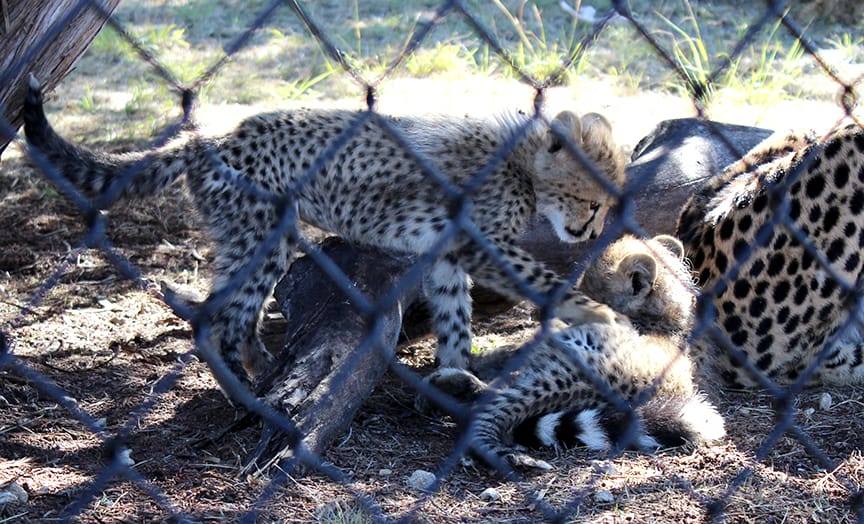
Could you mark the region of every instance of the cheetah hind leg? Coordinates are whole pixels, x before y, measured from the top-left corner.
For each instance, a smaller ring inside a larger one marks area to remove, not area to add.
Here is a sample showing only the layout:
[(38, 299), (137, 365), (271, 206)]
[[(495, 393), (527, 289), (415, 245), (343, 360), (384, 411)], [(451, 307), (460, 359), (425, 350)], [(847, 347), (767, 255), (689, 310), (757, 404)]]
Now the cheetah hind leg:
[(267, 296), (271, 293), (277, 279), (283, 274), (287, 260), (287, 256), (270, 256), (250, 278), (240, 284), (237, 289), (227, 300), (213, 318), (213, 332), (210, 337), (215, 343), (224, 362), (231, 372), (243, 383), (248, 386), (252, 384), (250, 373), (253, 377), (268, 368), (273, 358), (260, 339), (259, 328), (261, 322), (263, 306)]
[[(281, 238), (243, 282), (233, 282), (233, 276), (244, 270), (246, 264), (251, 260), (260, 241), (251, 235), (246, 239), (229, 238), (226, 242), (218, 242), (215, 264), (216, 277), (209, 297), (218, 296), (229, 284), (233, 289), (213, 317), (210, 339), (218, 350), (225, 364), (234, 375), (247, 386), (251, 385), (249, 370), (255, 374), (264, 370), (272, 358), (260, 338), (259, 331), (263, 306), (278, 280), (286, 272), (291, 244), (287, 238)], [(272, 209), (262, 207), (268, 215), (274, 214)], [(242, 220), (238, 223), (253, 224), (248, 220)], [(256, 226), (266, 227), (270, 222)]]
[(454, 257), (446, 255), (434, 264), (426, 280), (426, 292), (431, 312), (433, 328), (437, 337), (436, 366), (467, 369), (471, 353), (471, 332), (470, 328), (471, 316), (470, 280), (467, 274)]
[(537, 459), (521, 451), (514, 451), (505, 455), (504, 457), (511, 466), (518, 469), (528, 469), (544, 471), (549, 471), (555, 469), (552, 465), (541, 459)]
[(508, 472), (500, 466), (496, 467), (487, 457), (494, 456), (506, 463), (506, 465), (515, 470), (528, 471), (549, 471), (555, 469), (552, 465), (541, 459), (534, 458), (526, 452), (528, 448), (518, 445), (512, 445), (508, 447), (496, 445), (486, 447), (482, 447), (482, 442), (476, 442), (472, 453), (473, 457), (482, 463), (493, 468), (506, 476), (509, 476)]

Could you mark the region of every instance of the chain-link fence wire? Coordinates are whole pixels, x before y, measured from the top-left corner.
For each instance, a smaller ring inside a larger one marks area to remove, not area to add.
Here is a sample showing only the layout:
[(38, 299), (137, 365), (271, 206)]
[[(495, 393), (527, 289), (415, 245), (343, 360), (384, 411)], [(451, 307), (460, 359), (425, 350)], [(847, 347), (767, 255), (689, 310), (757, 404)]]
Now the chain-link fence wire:
[[(470, 218), (470, 199), (537, 121), (550, 125), (540, 111), (546, 91), (592, 46), (601, 45), (605, 27), (613, 16), (623, 17), (688, 88), (697, 115), (704, 117), (703, 108), (717, 79), (768, 24), (781, 24), (843, 92), (840, 104), (846, 117), (853, 117), (856, 82), (846, 82), (824, 62), (782, 2), (772, 1), (751, 8), (758, 16), (721, 65), (702, 80), (692, 76), (630, 11), (627, 2), (618, 1), (569, 52), (556, 71), (544, 78), (536, 78), (518, 65), (504, 46), (464, 1), (443, 1), (432, 16), (420, 22), (404, 48), (377, 78), (368, 78), (350, 62), (319, 22), (299, 2), (275, 0), (266, 6), (242, 34), (226, 46), (224, 56), (189, 85), (184, 85), (95, 0), (81, 0), (31, 49), (0, 78), (14, 78), (83, 9), (96, 9), (174, 91), (180, 99), (183, 116), (154, 142), (163, 145), (191, 123), (195, 96), (279, 9), (289, 9), (301, 20), (324, 53), (366, 91), (366, 111), (360, 111), (342, 134), (334, 138), (294, 185), (278, 195), (256, 185), (220, 161), (216, 151), (211, 152), (214, 165), (236, 190), (273, 204), (279, 211), (278, 226), (269, 231), (248, 261), (200, 305), (192, 306), (166, 291), (164, 301), (195, 329), (195, 349), (178, 360), (173, 370), (158, 381), (148, 399), (131, 411), (125, 425), (111, 432), (79, 406), (75, 399), (14, 354), (15, 341), (3, 334), (0, 367), (25, 379), (43, 395), (54, 400), (102, 442), (107, 464), (61, 515), (74, 520), (112, 483), (121, 478), (133, 482), (169, 516), (181, 522), (190, 520), (159, 487), (141, 476), (132, 465), (126, 441), (138, 422), (175, 385), (194, 354), (205, 360), (231, 401), (262, 418), (271, 430), (286, 432), (294, 443), (292, 456), (282, 462), (268, 485), (242, 519), (253, 522), (299, 466), (322, 474), (343, 485), (373, 518), (385, 520), (391, 517), (367, 495), (353, 488), (349, 477), (301, 445), (303, 435), (286, 415), (259, 400), (228, 368), (209, 341), (213, 316), (285, 236), (312, 259), (345, 293), (360, 315), (370, 319), (368, 335), (356, 350), (355, 363), (368, 351), (385, 351), (379, 321), (404, 293), (420, 285), (425, 274), (458, 235), (466, 237), (482, 250), (541, 312), (540, 330), (503, 369), (502, 380), (529, 358), (535, 346), (550, 341), (550, 322), (556, 304), (580, 276), (576, 270), (552, 293), (540, 293), (525, 280)], [(376, 302), (357, 290), (347, 276), (297, 229), (298, 211), (294, 197), (364, 125), (371, 122), (379, 127), (408, 153), (419, 168), (440, 187), (443, 203), (453, 209), (452, 218), (433, 248), (418, 256), (391, 291)], [(535, 111), (464, 186), (458, 188), (434, 163), (415, 150), (405, 134), (376, 111), (376, 91), (430, 35), (434, 27), (445, 17), (461, 17), (518, 77), (535, 90)], [(712, 518), (722, 518), (727, 503), (784, 434), (794, 436), (823, 469), (834, 472), (838, 466), (796, 422), (794, 400), (846, 331), (860, 328), (861, 282), (851, 282), (836, 273), (827, 258), (789, 217), (787, 191), (811, 162), (813, 154), (773, 189), (777, 211), (714, 289), (705, 290), (693, 339), (709, 335), (725, 350), (741, 356), (741, 352), (712, 321), (711, 298), (732, 281), (745, 261), (777, 228), (785, 226), (847, 294), (848, 318), (793, 385), (781, 387), (744, 358), (744, 368), (775, 398), (776, 425), (753, 455), (751, 466), (740, 471), (722, 495), (713, 498), (697, 492), (686, 480), (674, 476), (670, 481), (682, 487), (704, 506)], [(106, 234), (106, 210), (121, 194), (128, 183), (145, 166), (146, 158), (121, 174), (103, 193), (90, 200), (74, 186), (35, 148), (27, 151), (37, 168), (73, 203), (86, 220), (87, 230), (76, 247), (63, 260), (8, 327), (18, 326), (69, 269), (70, 262), (87, 247), (101, 250), (122, 275), (149, 289), (150, 285), (138, 269), (113, 246)], [(590, 260), (623, 233), (645, 234), (633, 215), (634, 197), (650, 181), (630, 179), (623, 189), (616, 188), (577, 145), (565, 139), (565, 148), (587, 168), (598, 183), (617, 198), (617, 215), (585, 257)], [(497, 456), (485, 454), (482, 458), (499, 473), (516, 480), (545, 520), (562, 521), (571, 518), (602, 478), (599, 472), (559, 508), (544, 500), (538, 488)], [(434, 492), (472, 448), (472, 434), (462, 431), (449, 455), (443, 457), (430, 490)], [(464, 408), (426, 386), (418, 375), (403, 365), (392, 364), (397, 375), (447, 408), (459, 419), (470, 416)], [(629, 402), (590, 369), (582, 367), (588, 379), (617, 408), (635, 418), (634, 406), (646, 400), (651, 390)], [(859, 521), (864, 520), (860, 488), (852, 479), (836, 474), (850, 494), (849, 504)], [(418, 516), (424, 497), (419, 497), (413, 508), (400, 517), (407, 521)], [(715, 126), (717, 138), (734, 152), (736, 146)], [(350, 370), (335, 376), (334, 388), (344, 383)], [(0, 123), (4, 133), (15, 134), (6, 121)], [(631, 425), (630, 438), (635, 438), (636, 425)]]

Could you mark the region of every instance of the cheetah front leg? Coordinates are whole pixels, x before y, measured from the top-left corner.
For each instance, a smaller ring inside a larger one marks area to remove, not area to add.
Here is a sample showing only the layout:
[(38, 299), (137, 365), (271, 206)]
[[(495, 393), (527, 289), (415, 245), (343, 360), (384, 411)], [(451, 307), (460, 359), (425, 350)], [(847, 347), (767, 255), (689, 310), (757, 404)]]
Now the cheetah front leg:
[(470, 281), (467, 274), (453, 256), (447, 254), (435, 263), (427, 277), (426, 286), (426, 293), (431, 312), (433, 328), (437, 337), (436, 366), (463, 369), (467, 368), (471, 352), (471, 332), (470, 328), (471, 312)]
[[(501, 264), (492, 259), (483, 251), (477, 249), (470, 252), (466, 250), (460, 254), (460, 260), (476, 283), (488, 287), (513, 300), (521, 301), (526, 298), (514, 281), (503, 268)], [(612, 323), (618, 320), (616, 313), (609, 307), (594, 301), (572, 285), (564, 294), (555, 310), (555, 316), (564, 321), (575, 324), (590, 323)], [(565, 280), (520, 248), (511, 245), (501, 251), (503, 258), (530, 287), (540, 293), (547, 294), (564, 284)]]
[[(470, 362), (467, 369), (463, 369), (443, 367), (437, 369), (425, 378), (423, 382), (449, 395), (461, 403), (467, 405), (475, 402), (488, 387), (487, 383), (503, 376), (504, 370), (508, 362), (519, 349), (519, 345), (506, 345), (484, 350), (480, 352), (473, 352), (470, 356)], [(429, 398), (421, 390), (415, 399), (415, 409), (422, 413), (432, 413), (432, 406)]]
[[(466, 369), (448, 368), (439, 368), (431, 374), (424, 378), (423, 382), (429, 386), (435, 388), (452, 397), (458, 402), (465, 405), (469, 405), (475, 402), (488, 387), (488, 384)], [(420, 391), (415, 398), (415, 409), (421, 413), (432, 413), (433, 403), (430, 403), (431, 398)]]

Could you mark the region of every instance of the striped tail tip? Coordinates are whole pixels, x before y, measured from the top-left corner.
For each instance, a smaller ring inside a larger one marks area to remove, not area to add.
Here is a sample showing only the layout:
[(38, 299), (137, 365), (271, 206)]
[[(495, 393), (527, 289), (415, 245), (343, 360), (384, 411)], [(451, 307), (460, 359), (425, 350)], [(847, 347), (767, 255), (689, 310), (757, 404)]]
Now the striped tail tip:
[(569, 447), (583, 446), (596, 451), (605, 451), (614, 447), (648, 451), (691, 444), (695, 445), (721, 439), (726, 435), (724, 421), (713, 405), (702, 394), (680, 397), (653, 398), (637, 408), (635, 415), (620, 411), (609, 404), (593, 409), (574, 409), (533, 417), (518, 425), (514, 432), (514, 438), (517, 443), (530, 447), (558, 446)]

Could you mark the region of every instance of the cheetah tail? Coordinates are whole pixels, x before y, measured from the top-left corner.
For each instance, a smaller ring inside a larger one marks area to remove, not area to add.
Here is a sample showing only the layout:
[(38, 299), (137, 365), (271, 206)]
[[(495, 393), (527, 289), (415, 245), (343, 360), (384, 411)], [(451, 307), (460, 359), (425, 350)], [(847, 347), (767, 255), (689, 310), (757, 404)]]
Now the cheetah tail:
[(114, 181), (119, 178), (129, 179), (122, 191), (126, 194), (146, 194), (155, 192), (168, 186), (182, 174), (189, 159), (183, 159), (184, 141), (176, 141), (154, 151), (122, 154), (105, 154), (92, 151), (70, 143), (58, 135), (47, 120), (43, 106), (43, 93), (39, 81), (31, 73), (23, 109), (24, 129), (28, 144), (35, 152), (36, 164), (45, 169), (44, 162), (38, 160), (40, 156), (81, 191), (90, 196), (99, 195), (109, 189)]
[[(566, 447), (584, 446), (594, 450), (605, 450), (622, 447), (647, 451), (690, 444), (697, 445), (708, 441), (717, 440), (725, 436), (724, 422), (714, 406), (701, 393), (690, 396), (655, 397), (636, 408), (636, 420), (608, 404), (592, 409), (574, 409), (549, 414), (527, 420), (516, 428), (514, 438), (517, 443), (531, 447), (562, 445)], [(631, 429), (633, 423), (637, 424), (635, 434)]]

